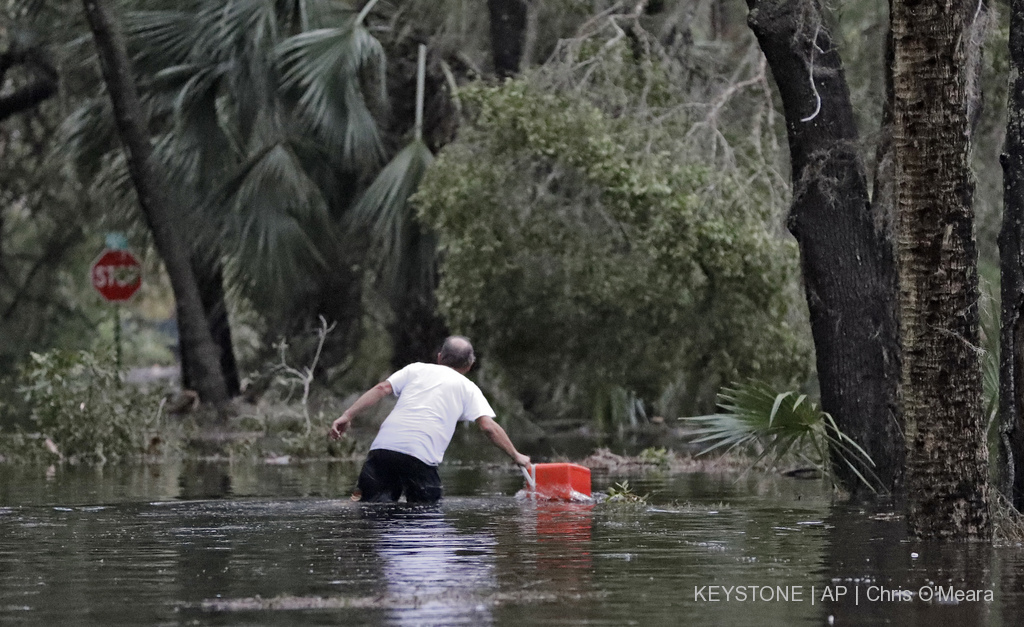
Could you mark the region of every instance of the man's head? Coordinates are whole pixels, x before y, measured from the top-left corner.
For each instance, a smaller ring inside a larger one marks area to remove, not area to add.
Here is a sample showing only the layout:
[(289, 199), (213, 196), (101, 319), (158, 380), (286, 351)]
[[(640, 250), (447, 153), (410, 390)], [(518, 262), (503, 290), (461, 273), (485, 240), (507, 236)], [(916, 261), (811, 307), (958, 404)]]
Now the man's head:
[(463, 336), (450, 336), (445, 340), (440, 352), (438, 354), (438, 363), (450, 367), (465, 375), (471, 368), (475, 361), (475, 355), (469, 339)]

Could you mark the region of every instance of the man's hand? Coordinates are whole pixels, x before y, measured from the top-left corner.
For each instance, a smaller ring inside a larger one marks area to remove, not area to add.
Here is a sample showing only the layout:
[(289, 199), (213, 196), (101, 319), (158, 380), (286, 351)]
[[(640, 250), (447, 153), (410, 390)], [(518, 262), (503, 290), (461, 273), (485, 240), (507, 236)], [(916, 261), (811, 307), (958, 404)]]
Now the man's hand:
[(340, 439), (350, 426), (352, 418), (347, 410), (338, 418), (333, 423), (329, 435), (329, 439), (336, 440)]
[(519, 466), (523, 467), (528, 471), (530, 471), (532, 466), (530, 457), (520, 453), (517, 453), (515, 457), (515, 463)]
[(391, 395), (393, 391), (391, 384), (387, 381), (383, 381), (366, 392), (359, 398), (333, 422), (329, 435), (330, 439), (335, 440), (339, 439), (348, 429), (353, 418), (361, 412), (374, 405), (386, 396)]

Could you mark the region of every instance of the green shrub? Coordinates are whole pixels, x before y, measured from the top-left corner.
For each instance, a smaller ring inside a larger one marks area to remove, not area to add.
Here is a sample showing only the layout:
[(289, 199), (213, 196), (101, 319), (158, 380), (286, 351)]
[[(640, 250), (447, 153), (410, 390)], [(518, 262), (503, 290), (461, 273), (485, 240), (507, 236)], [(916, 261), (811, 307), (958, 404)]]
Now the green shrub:
[(800, 310), (796, 246), (792, 240), (779, 237), (769, 203), (753, 194), (737, 175), (714, 171), (687, 154), (671, 151), (670, 138), (652, 137), (647, 120), (613, 116), (580, 92), (560, 93), (522, 78), (496, 87), (473, 86), (460, 91), (468, 116), (457, 141), (445, 149), (428, 172), (415, 199), (423, 221), (439, 235), (442, 255), (439, 307), (452, 329), (471, 336), (497, 376), (530, 410), (547, 415), (576, 412), (576, 418), (596, 418), (616, 390), (628, 390), (650, 404), (674, 383), (687, 399), (676, 410), (707, 411), (713, 404), (715, 388), (738, 377), (759, 376), (790, 385), (807, 377), (810, 353), (806, 333), (792, 324)]
[(37, 455), (39, 459), (66, 460), (70, 462), (98, 464), (128, 460), (141, 456), (155, 427), (159, 409), (159, 395), (122, 382), (110, 357), (84, 351), (53, 350), (43, 354), (31, 353), (29, 361), (21, 369), (18, 390), (23, 396), (38, 434), (21, 433), (11, 438), (11, 442), (20, 443), (21, 452)]

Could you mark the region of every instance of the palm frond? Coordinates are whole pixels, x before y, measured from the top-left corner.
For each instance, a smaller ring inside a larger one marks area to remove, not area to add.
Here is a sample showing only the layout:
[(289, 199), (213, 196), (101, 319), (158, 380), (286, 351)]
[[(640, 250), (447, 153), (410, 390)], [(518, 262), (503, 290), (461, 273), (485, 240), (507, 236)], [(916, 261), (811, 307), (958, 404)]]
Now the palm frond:
[(792, 392), (778, 392), (764, 382), (752, 381), (732, 388), (723, 389), (719, 394), (719, 403), (722, 413), (682, 419), (699, 426), (694, 431), (694, 443), (707, 444), (697, 455), (720, 450), (728, 452), (740, 447), (758, 444), (763, 448), (754, 463), (767, 458), (774, 467), (787, 455), (793, 452), (804, 454), (808, 449), (814, 456), (806, 458), (834, 482), (835, 478), (829, 461), (830, 455), (853, 472), (873, 492), (880, 483), (871, 468), (874, 464), (864, 449), (840, 431), (832, 417), (821, 410), (805, 396)]
[(232, 49), (239, 50), (245, 47), (248, 41), (266, 42), (275, 40), (276, 31), (276, 14), (274, 4), (265, 0), (231, 0), (224, 2), (204, 2), (198, 16), (208, 29), (204, 36), (210, 37), (206, 43), (219, 49)]
[(186, 64), (193, 57), (202, 25), (196, 14), (187, 11), (139, 11), (126, 13), (124, 18), (125, 32), (132, 55), (136, 71), (149, 75), (154, 74), (164, 68)]
[(300, 286), (305, 277), (328, 271), (330, 265), (318, 246), (317, 235), (330, 232), (326, 208), (319, 190), (302, 169), (294, 153), (286, 144), (276, 144), (265, 150), (233, 180), (233, 188), (224, 192), (232, 209), (227, 228), (232, 233), (239, 272), (234, 278), (252, 287), (252, 293), (263, 297), (277, 306), (296, 294), (293, 288)]
[(323, 28), (298, 34), (283, 41), (276, 49), (282, 70), (282, 89), (297, 94), (297, 108), (302, 118), (311, 129), (340, 151), (345, 161), (370, 166), (378, 164), (383, 156), (383, 145), (377, 125), (365, 102), (362, 86), (365, 73), (371, 72), (379, 92), (376, 98), (382, 103), (385, 99), (385, 56), (382, 45), (363, 27), (352, 20), (338, 28)]
[[(434, 158), (426, 144), (421, 139), (412, 142), (397, 154), (381, 171), (353, 207), (352, 212), (353, 226), (368, 229), (374, 246), (374, 253), (380, 273), (386, 283), (394, 285), (398, 276), (402, 274), (402, 264), (412, 261), (408, 250), (414, 229), (418, 229), (419, 225), (409, 201)], [(423, 260), (419, 259), (417, 265), (421, 265)]]

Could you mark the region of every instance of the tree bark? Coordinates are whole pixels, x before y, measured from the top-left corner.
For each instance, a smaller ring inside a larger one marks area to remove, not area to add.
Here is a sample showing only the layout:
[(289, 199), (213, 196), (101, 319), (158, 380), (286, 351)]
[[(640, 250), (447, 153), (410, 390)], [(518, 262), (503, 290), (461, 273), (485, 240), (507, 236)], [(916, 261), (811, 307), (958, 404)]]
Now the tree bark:
[[(234, 397), (240, 395), (240, 378), (233, 348), (232, 337), (225, 296), (223, 270), (219, 261), (197, 260), (193, 258), (193, 265), (208, 326), (212, 339), (219, 349), (220, 355), (220, 368), (229, 396)], [(186, 365), (193, 360), (182, 358), (182, 386), (187, 389), (194, 389), (196, 379)]]
[(1011, 0), (1009, 45), (1010, 59), (1010, 74), (1008, 94), (1006, 142), (1001, 159), (1004, 178), (1004, 202), (1002, 226), (999, 235), (1001, 304), (999, 408), (1000, 458), (999, 488), (1019, 511), (1024, 509), (1024, 401), (1024, 0)]
[(128, 167), (144, 217), (153, 235), (157, 249), (165, 264), (175, 297), (182, 357), (190, 360), (183, 367), (192, 373), (197, 392), (202, 400), (220, 407), (228, 400), (228, 392), (220, 369), (218, 351), (209, 332), (196, 279), (191, 266), (189, 248), (175, 228), (173, 215), (152, 165), (152, 147), (149, 141), (146, 122), (129, 66), (123, 35), (114, 23), (111, 14), (102, 0), (83, 0), (86, 17), (93, 33), (102, 71), (113, 106), (118, 129), (126, 154)]
[(919, 537), (985, 538), (990, 536), (987, 485), (987, 452), (981, 398), (979, 291), (974, 226), (966, 62), (967, 31), (977, 4), (971, 0), (943, 0), (939, 2), (893, 0), (891, 11), (893, 42), (893, 148), (899, 277), (902, 360), (901, 390), (907, 449), (908, 522), (911, 533)]
[(884, 99), (878, 141), (875, 147), (875, 161), (871, 202), (877, 231), (887, 234), (886, 240), (891, 250), (891, 254), (895, 260), (895, 215), (893, 197), (893, 169), (891, 144), (893, 112), (892, 114), (893, 95), (892, 76), (889, 70), (892, 66), (893, 52), (892, 32), (890, 28), (886, 36), (884, 59)]
[(492, 54), (496, 73), (501, 79), (516, 75), (519, 71), (522, 58), (527, 27), (527, 6), (525, 0), (488, 0)]
[[(832, 415), (840, 429), (866, 450), (875, 464), (874, 471), (884, 489), (893, 490), (900, 485), (904, 452), (897, 400), (899, 365), (898, 328), (896, 316), (896, 276), (891, 245), (884, 230), (877, 228), (870, 203), (864, 165), (857, 151), (859, 140), (842, 63), (816, 1), (748, 0), (748, 22), (765, 54), (781, 96), (786, 119), (794, 191), (787, 226), (798, 242), (816, 357), (823, 409)], [(835, 470), (843, 485), (855, 492), (864, 487), (849, 468), (836, 463)]]

